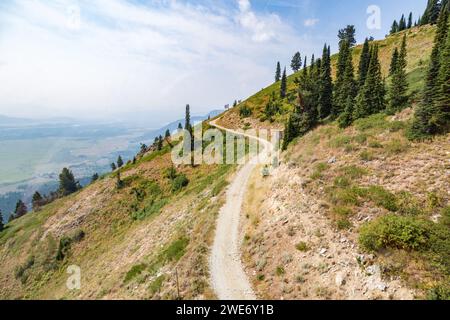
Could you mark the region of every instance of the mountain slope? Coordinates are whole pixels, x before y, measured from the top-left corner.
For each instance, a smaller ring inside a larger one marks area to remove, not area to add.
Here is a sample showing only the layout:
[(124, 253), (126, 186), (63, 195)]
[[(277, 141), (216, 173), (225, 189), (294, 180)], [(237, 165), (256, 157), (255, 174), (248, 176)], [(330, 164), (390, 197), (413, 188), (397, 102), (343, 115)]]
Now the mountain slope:
[[(410, 85), (410, 92), (415, 98), (423, 86), (426, 72), (429, 63), (436, 26), (428, 25), (417, 27), (391, 35), (383, 40), (375, 41), (379, 46), (379, 57), (383, 74), (387, 78), (393, 50), (397, 47), (400, 47), (403, 36), (406, 32), (407, 36), (408, 57), (407, 55), (407, 74)], [(288, 91), (291, 95), (288, 94), (288, 99), (283, 102), (281, 114), (274, 116), (275, 122), (261, 121), (262, 113), (273, 92), (279, 94), (280, 84), (275, 83), (260, 91), (241, 103), (238, 107), (234, 108), (228, 113), (226, 117), (222, 117), (220, 123), (226, 127), (235, 129), (247, 127), (247, 122), (252, 127), (274, 128), (278, 129), (283, 128), (296, 97), (294, 93), (296, 89), (294, 81), (297, 75), (293, 74), (288, 77)], [(359, 61), (362, 45), (358, 45), (352, 51), (355, 70), (358, 70)], [(245, 106), (252, 110), (252, 115), (248, 118), (241, 118), (239, 115), (239, 110), (241, 106)], [(337, 54), (332, 56), (332, 73), (335, 77)]]

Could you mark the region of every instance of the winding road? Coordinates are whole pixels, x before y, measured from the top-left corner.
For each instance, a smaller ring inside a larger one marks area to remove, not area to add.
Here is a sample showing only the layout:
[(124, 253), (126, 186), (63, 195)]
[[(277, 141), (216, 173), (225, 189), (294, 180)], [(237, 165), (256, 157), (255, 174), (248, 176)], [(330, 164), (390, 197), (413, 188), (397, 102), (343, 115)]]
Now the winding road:
[[(215, 238), (210, 259), (211, 280), (213, 289), (220, 300), (257, 300), (256, 296), (247, 277), (241, 262), (240, 246), (241, 242), (239, 235), (239, 223), (241, 215), (241, 210), (249, 179), (252, 172), (257, 166), (257, 161), (253, 158), (239, 169), (233, 181), (228, 188), (226, 196), (226, 202), (220, 211), (217, 223)], [(263, 145), (265, 150), (269, 150), (273, 147), (268, 141), (232, 130), (228, 129), (216, 124), (217, 119), (209, 124), (218, 129), (232, 133), (236, 135), (245, 136), (259, 141)]]

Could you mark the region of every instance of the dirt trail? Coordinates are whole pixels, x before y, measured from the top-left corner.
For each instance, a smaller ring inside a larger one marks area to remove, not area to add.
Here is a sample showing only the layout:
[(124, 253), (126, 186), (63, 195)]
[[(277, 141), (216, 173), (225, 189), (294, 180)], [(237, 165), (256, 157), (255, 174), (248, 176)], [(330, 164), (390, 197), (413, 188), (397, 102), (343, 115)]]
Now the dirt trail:
[[(240, 249), (239, 224), (242, 205), (247, 186), (250, 176), (256, 166), (256, 162), (251, 159), (247, 163), (240, 168), (233, 181), (227, 190), (226, 201), (225, 205), (221, 208), (217, 223), (216, 233), (211, 255), (211, 278), (212, 284), (217, 296), (221, 300), (256, 300), (256, 296), (248, 280), (242, 265)], [(230, 132), (234, 134), (243, 135), (243, 134), (235, 131), (224, 128), (218, 125), (213, 120), (210, 124), (216, 128)], [(264, 145), (264, 149), (268, 151), (271, 146), (270, 143), (264, 140), (244, 134), (245, 136), (258, 140)]]

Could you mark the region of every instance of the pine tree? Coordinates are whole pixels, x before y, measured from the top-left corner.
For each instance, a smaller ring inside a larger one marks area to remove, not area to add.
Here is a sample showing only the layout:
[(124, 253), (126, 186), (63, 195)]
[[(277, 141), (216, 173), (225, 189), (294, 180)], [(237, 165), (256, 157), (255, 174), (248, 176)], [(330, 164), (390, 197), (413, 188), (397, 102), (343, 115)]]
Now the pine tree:
[(385, 87), (381, 72), (381, 68), (378, 56), (378, 47), (376, 44), (372, 50), (369, 69), (365, 83), (359, 92), (356, 101), (355, 108), (353, 112), (353, 120), (365, 117), (383, 111), (385, 108)]
[(437, 90), (438, 90), (436, 99), (437, 111), (438, 116), (436, 117), (437, 121), (438, 131), (440, 133), (446, 133), (450, 132), (450, 32), (448, 29), (445, 46), (442, 49), (440, 61), (440, 70), (438, 79)]
[(122, 179), (121, 178), (121, 172), (119, 171), (117, 172), (116, 181), (116, 187), (117, 189), (121, 189), (124, 185), (124, 183)]
[(393, 52), (391, 60), (390, 68), (389, 72), (389, 76), (392, 77), (394, 74), (397, 67), (398, 60), (399, 56), (398, 48), (396, 47)]
[(399, 31), (399, 27), (397, 22), (395, 19), (391, 27), (390, 33), (391, 35), (397, 33)]
[(427, 6), (423, 15), (421, 19), (421, 25), (430, 24), (435, 24), (437, 21), (439, 16), (440, 6), (439, 0), (428, 0)]
[(171, 137), (171, 134), (169, 129), (167, 129), (165, 133), (165, 139), (167, 139)]
[(402, 31), (406, 29), (406, 21), (404, 15), (402, 15), (402, 16), (399, 23), (399, 31)]
[(279, 82), (281, 79), (281, 67), (280, 62), (277, 62), (276, 72), (275, 77), (275, 82)]
[(68, 168), (64, 168), (59, 176), (59, 191), (62, 196), (66, 196), (75, 192), (79, 190), (79, 184), (75, 179), (73, 173)]
[(343, 84), (341, 88), (341, 95), (342, 107), (343, 111), (340, 115), (338, 119), (339, 125), (342, 127), (346, 127), (351, 124), (353, 115), (354, 101), (356, 93), (356, 83), (354, 79), (354, 71), (352, 57), (351, 53), (347, 55), (344, 79)]
[(330, 47), (325, 44), (323, 49), (322, 60), (320, 75), (320, 91), (318, 109), (318, 115), (320, 119), (324, 119), (328, 117), (331, 113), (332, 107), (332, 102), (333, 88), (331, 72), (331, 66)]
[(4, 229), (4, 224), (3, 215), (0, 209), (0, 231), (1, 233)]
[(411, 11), (408, 18), (407, 29), (411, 29), (413, 25), (413, 15)]
[(408, 84), (406, 75), (407, 59), (407, 52), (406, 35), (404, 35), (401, 47), (401, 49), (394, 66), (394, 70), (391, 79), (391, 84), (389, 92), (389, 104), (387, 109), (387, 113), (391, 115), (406, 108), (408, 101), (408, 97), (407, 93), (408, 89)]
[(98, 173), (94, 173), (91, 179), (91, 183), (92, 183), (98, 180), (99, 178), (99, 177)]
[(26, 205), (25, 204), (22, 200), (18, 200), (14, 214), (15, 219), (16, 218), (19, 218), (27, 214), (28, 210)]
[(122, 167), (124, 163), (122, 158), (119, 154), (117, 161), (117, 167), (120, 168)]
[(370, 50), (369, 41), (366, 37), (363, 47), (360, 58), (358, 73), (358, 88), (361, 88), (364, 84), (366, 79), (369, 66), (370, 62)]
[(186, 105), (185, 120), (185, 125), (184, 129), (192, 133), (192, 129), (190, 113), (190, 105), (188, 104)]
[(355, 27), (352, 25), (347, 25), (347, 27), (343, 29), (340, 29), (338, 33), (339, 42), (340, 46), (343, 42), (347, 42), (348, 43), (350, 48), (354, 46), (356, 43), (355, 35), (356, 33)]
[(287, 79), (286, 68), (284, 68), (283, 75), (281, 80), (280, 89), (280, 96), (283, 100), (286, 96), (287, 84)]
[(291, 67), (294, 72), (298, 72), (301, 68), (302, 64), (302, 60), (300, 52), (296, 52), (292, 59), (291, 63)]
[(183, 128), (182, 124), (180, 122), (178, 125), (178, 130), (182, 130)]
[(43, 197), (41, 195), (37, 190), (33, 195), (32, 200), (32, 204), (34, 212), (35, 211), (39, 209), (39, 208), (43, 203)]
[(110, 164), (112, 171), (115, 171), (117, 168), (115, 163), (113, 163), (115, 162), (111, 163), (111, 166)]
[[(416, 111), (413, 123), (409, 135), (410, 139), (422, 139), (436, 134), (443, 131), (442, 122), (445, 118), (439, 107), (439, 101), (442, 101), (442, 88), (446, 88), (440, 83), (442, 74), (446, 71), (441, 71), (441, 56), (446, 56), (445, 49), (447, 43), (448, 31), (448, 17), (449, 15), (448, 8), (443, 8), (438, 21), (438, 25), (435, 37), (434, 44), (430, 59), (430, 64), (428, 69), (422, 101)], [(449, 64), (444, 62), (445, 67)]]
[[(353, 65), (349, 65), (349, 57), (351, 60), (351, 53), (348, 41), (341, 42), (339, 52), (337, 64), (337, 70), (335, 88), (334, 92), (333, 105), (332, 116), (336, 118), (344, 111), (347, 100), (347, 96), (349, 91), (347, 89), (351, 87), (351, 84), (346, 83), (346, 80), (350, 80), (348, 76), (350, 72), (353, 72)], [(347, 67), (352, 69), (347, 73)]]
[(158, 137), (157, 146), (157, 150), (160, 151), (162, 150), (163, 146), (163, 137), (161, 135)]

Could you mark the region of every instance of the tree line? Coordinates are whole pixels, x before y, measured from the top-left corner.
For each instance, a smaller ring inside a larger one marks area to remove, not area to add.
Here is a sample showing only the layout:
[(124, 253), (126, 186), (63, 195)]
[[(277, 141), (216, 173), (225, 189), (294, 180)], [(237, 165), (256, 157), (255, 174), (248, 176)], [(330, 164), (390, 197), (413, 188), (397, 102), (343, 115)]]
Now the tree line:
[[(404, 109), (409, 105), (408, 84), (406, 73), (407, 61), (407, 36), (403, 36), (401, 45), (393, 50), (388, 79), (384, 78), (381, 71), (378, 45), (367, 37), (361, 51), (358, 71), (354, 71), (353, 56), (353, 48), (356, 43), (354, 25), (339, 30), (339, 50), (336, 67), (336, 79), (332, 82), (330, 48), (325, 43), (321, 59), (316, 59), (312, 56), (310, 65), (307, 67), (305, 62), (299, 76), (295, 76), (296, 90), (296, 100), (293, 111), (289, 116), (285, 129), (283, 149), (286, 149), (290, 142), (297, 137), (305, 134), (322, 121), (336, 121), (342, 129), (347, 127), (358, 119), (382, 112), (388, 115), (392, 115)], [(423, 93), (408, 132), (408, 136), (412, 141), (430, 138), (435, 135), (449, 132), (450, 115), (449, 62), (450, 49), (448, 31), (449, 4), (445, 1), (438, 2), (440, 10), (437, 20), (437, 30)], [(285, 82), (280, 78), (280, 99), (285, 97)], [(299, 56), (296, 52), (293, 58), (293, 70), (297, 73)], [(272, 95), (269, 104), (276, 104)], [(280, 69), (278, 62), (276, 76)]]

